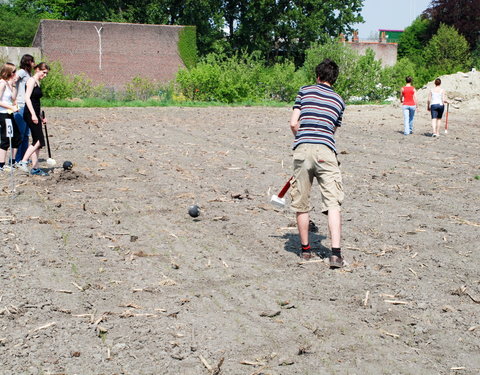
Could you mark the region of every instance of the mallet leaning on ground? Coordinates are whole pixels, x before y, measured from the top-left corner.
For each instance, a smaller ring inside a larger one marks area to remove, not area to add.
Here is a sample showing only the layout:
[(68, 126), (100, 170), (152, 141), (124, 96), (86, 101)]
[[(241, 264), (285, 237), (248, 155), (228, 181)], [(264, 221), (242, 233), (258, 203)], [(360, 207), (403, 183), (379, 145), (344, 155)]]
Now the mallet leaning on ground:
[[(48, 153), (47, 165), (54, 166), (56, 165), (56, 161), (51, 157), (51, 150), (50, 146), (48, 130), (47, 126), (47, 122), (45, 121), (44, 123), (45, 135)], [(45, 113), (46, 112), (42, 111), (42, 122), (45, 118)]]

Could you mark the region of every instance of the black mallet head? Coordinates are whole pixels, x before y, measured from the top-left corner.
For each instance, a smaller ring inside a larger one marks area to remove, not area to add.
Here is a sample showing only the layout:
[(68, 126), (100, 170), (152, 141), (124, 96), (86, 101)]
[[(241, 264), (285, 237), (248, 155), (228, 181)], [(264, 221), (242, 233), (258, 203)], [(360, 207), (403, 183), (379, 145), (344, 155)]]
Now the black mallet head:
[(63, 168), (65, 171), (70, 170), (72, 170), (73, 166), (73, 163), (69, 161), (65, 161), (63, 164)]
[(193, 205), (188, 208), (188, 213), (190, 216), (195, 218), (199, 216), (200, 214), (200, 210), (198, 206), (197, 205)]

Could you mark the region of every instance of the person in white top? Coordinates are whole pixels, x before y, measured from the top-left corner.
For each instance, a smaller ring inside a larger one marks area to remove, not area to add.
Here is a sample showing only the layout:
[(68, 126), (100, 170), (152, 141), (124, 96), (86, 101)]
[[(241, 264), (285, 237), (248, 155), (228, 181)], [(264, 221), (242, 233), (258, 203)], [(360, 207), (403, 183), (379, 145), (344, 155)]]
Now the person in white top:
[(0, 70), (0, 171), (3, 171), (5, 166), (7, 151), (10, 146), (10, 140), (7, 136), (7, 127), (6, 120), (10, 118), (13, 128), (13, 136), (11, 141), (12, 147), (12, 159), (14, 160), (17, 149), (21, 141), (19, 129), (14, 119), (13, 113), (17, 112), (18, 108), (16, 104), (16, 90), (15, 83), (17, 78), (15, 65), (10, 63), (5, 63)]
[(435, 87), (430, 91), (428, 98), (427, 106), (427, 110), (431, 112), (432, 124), (432, 137), (438, 137), (439, 135), (442, 118), (445, 108), (444, 104), (447, 103), (445, 90), (440, 87), (441, 83), (441, 79), (437, 78), (434, 83), (435, 83)]

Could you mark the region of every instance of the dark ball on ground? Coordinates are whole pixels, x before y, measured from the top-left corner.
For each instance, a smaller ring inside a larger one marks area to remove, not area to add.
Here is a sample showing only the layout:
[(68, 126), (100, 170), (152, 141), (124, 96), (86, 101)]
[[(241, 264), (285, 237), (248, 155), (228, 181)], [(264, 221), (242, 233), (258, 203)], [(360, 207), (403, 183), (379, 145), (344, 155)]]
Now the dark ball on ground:
[(73, 163), (69, 161), (65, 161), (63, 164), (63, 169), (66, 170), (72, 170), (73, 166)]
[(188, 214), (192, 217), (198, 217), (200, 215), (200, 211), (198, 206), (196, 205), (191, 205), (188, 210)]

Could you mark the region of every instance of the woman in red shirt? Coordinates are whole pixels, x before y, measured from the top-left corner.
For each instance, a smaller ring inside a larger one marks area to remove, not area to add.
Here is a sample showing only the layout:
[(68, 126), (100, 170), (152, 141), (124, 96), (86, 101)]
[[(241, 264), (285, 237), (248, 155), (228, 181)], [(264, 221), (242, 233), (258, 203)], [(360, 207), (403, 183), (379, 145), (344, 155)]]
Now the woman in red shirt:
[(406, 84), (401, 90), (401, 94), (400, 99), (402, 103), (402, 108), (404, 119), (404, 135), (408, 135), (413, 133), (413, 121), (417, 105), (416, 91), (412, 84), (412, 76), (408, 76), (406, 79)]

